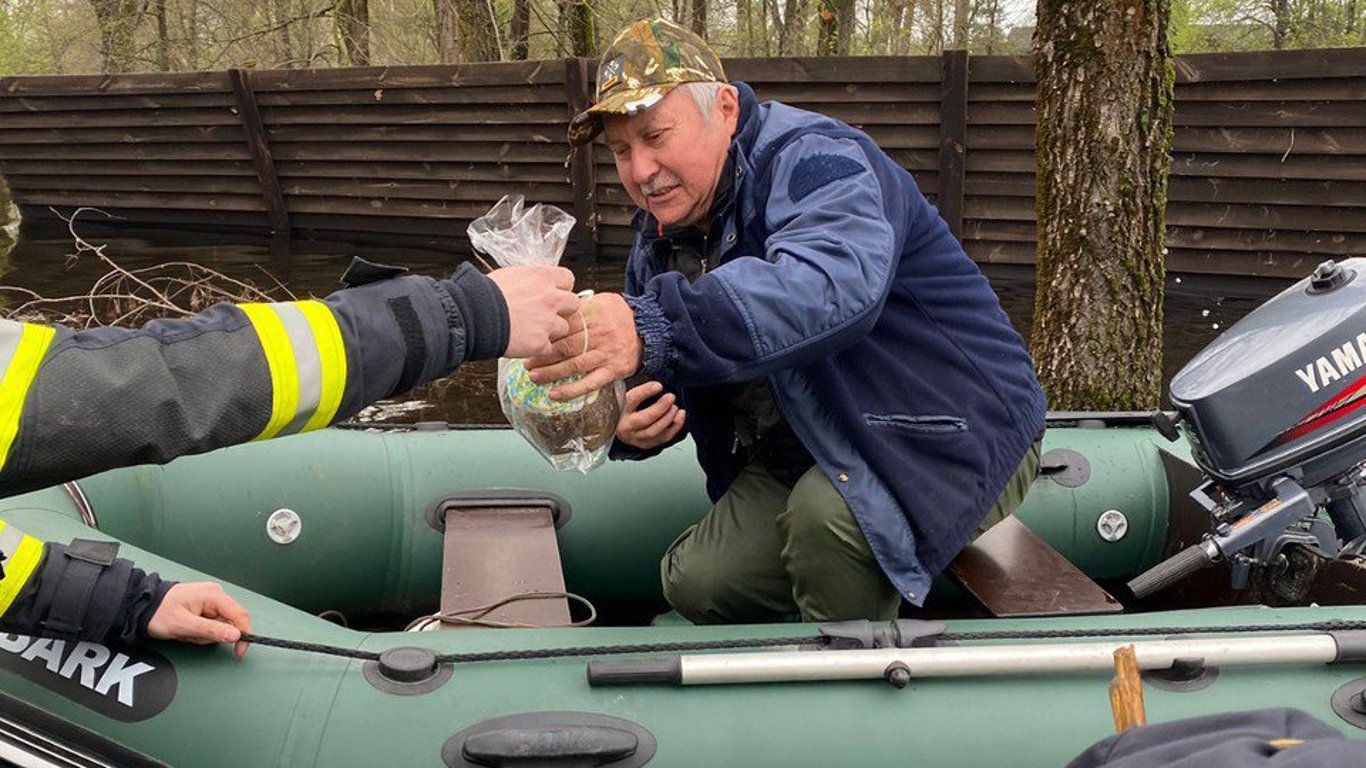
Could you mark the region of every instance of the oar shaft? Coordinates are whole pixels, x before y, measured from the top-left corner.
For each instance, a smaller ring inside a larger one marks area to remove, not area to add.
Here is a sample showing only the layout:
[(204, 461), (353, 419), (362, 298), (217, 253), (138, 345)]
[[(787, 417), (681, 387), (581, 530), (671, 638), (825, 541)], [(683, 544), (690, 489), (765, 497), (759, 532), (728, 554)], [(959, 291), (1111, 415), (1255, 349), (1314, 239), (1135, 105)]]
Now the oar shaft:
[[(680, 682), (684, 685), (735, 683), (866, 679), (881, 678), (892, 663), (901, 662), (909, 668), (912, 678), (1113, 671), (1114, 650), (1130, 643), (1113, 641), (1070, 644), (1040, 644), (815, 652), (805, 651), (682, 656)], [(1140, 669), (1169, 669), (1176, 659), (1202, 658), (1208, 666), (1230, 666), (1327, 663), (1338, 659), (1338, 647), (1333, 637), (1321, 634), (1277, 637), (1174, 639), (1133, 643)]]

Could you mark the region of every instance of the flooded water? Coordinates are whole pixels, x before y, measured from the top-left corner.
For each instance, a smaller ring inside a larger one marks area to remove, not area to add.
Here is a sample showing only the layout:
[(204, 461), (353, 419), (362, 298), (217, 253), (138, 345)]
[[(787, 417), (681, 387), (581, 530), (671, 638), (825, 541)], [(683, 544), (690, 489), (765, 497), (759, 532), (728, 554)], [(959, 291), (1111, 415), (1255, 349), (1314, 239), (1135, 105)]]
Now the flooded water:
[[(442, 275), (457, 267), (461, 257), (448, 253), (309, 241), (291, 243), (287, 254), (272, 251), (270, 241), (249, 238), (158, 233), (153, 236), (103, 235), (81, 231), (85, 238), (124, 269), (133, 270), (173, 261), (189, 261), (208, 266), (233, 278), (271, 288), (277, 281), (296, 297), (322, 296), (338, 288), (338, 279), (353, 255), (406, 267), (421, 274)], [(1287, 280), (1173, 275), (1167, 281), (1164, 342), (1164, 382), (1223, 329), (1290, 284)], [(497, 402), (492, 361), (464, 366), (454, 377), (427, 385), (400, 399), (380, 403), (360, 415), (362, 421), (389, 423), (440, 421), (463, 425), (505, 423)], [(0, 269), (0, 284), (22, 287), (47, 297), (85, 294), (110, 267), (88, 253), (73, 261), (73, 238), (55, 231), (27, 233)], [(1032, 267), (983, 266), (1017, 330), (1027, 336), (1033, 308), (1034, 284)], [(577, 288), (619, 292), (624, 281), (621, 263), (607, 263), (589, 270), (577, 269)]]

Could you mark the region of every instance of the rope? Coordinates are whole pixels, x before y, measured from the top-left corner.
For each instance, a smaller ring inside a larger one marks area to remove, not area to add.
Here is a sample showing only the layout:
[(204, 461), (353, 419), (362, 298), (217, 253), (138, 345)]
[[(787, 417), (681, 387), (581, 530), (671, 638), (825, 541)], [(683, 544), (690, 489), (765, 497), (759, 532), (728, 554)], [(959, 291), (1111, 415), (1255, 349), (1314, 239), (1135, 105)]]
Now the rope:
[[(788, 645), (815, 644), (824, 645), (830, 640), (822, 635), (784, 638), (755, 638), (721, 641), (708, 641), (568, 647), (551, 649), (517, 650), (471, 653), (435, 654), (437, 663), (467, 663), (516, 660), (530, 660), (608, 655), (758, 648)], [(253, 644), (376, 662), (381, 653), (328, 645), (295, 641), (243, 632), (240, 640)]]
[[(443, 654), (436, 654), (436, 662), (451, 664), (651, 653), (744, 649), (794, 645), (827, 645), (832, 638), (820, 635), (809, 636), (726, 640), (566, 647), (562, 648)], [(1167, 627), (997, 631), (944, 633), (933, 638), (949, 641), (1023, 639), (1059, 639), (1089, 637), (1124, 637), (1162, 635), (1214, 634), (1265, 632), (1328, 632), (1366, 630), (1366, 620), (1331, 620), (1329, 621), (1274, 625), (1244, 625), (1201, 627)], [(321, 644), (295, 641), (260, 635), (244, 633), (241, 640), (254, 644), (377, 662), (381, 653)]]
[[(531, 591), (517, 594), (483, 605), (455, 611), (439, 612), (420, 617), (411, 622), (405, 627), (405, 631), (422, 631), (434, 623), (446, 623), (464, 626), (475, 626), (491, 628), (573, 628), (589, 626), (595, 622), (598, 614), (594, 605), (585, 597), (566, 591)], [(589, 613), (588, 618), (559, 625), (537, 625), (486, 619), (487, 614), (500, 607), (514, 602), (538, 599), (566, 599), (575, 601), (586, 607)]]

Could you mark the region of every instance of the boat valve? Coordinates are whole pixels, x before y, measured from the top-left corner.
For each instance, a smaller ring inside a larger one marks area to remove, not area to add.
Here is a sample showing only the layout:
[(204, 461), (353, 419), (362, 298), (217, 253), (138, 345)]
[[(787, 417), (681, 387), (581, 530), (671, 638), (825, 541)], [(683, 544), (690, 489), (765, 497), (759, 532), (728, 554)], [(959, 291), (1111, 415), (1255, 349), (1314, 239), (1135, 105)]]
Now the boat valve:
[(452, 671), (451, 664), (438, 664), (436, 654), (428, 649), (413, 647), (398, 647), (381, 652), (378, 660), (366, 662), (362, 668), (362, 673), (367, 682), (382, 692), (398, 695), (421, 695), (440, 688), (450, 679)]

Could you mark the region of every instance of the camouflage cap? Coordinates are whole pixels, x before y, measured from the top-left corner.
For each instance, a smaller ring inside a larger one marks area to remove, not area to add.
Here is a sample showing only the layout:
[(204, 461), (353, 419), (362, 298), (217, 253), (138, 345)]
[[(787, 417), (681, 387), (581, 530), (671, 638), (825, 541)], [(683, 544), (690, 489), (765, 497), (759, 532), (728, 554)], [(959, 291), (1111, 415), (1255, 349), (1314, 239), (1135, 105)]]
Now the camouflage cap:
[(637, 21), (622, 31), (603, 54), (596, 79), (595, 104), (573, 118), (569, 127), (569, 142), (577, 147), (586, 144), (602, 131), (602, 114), (638, 114), (654, 106), (678, 85), (689, 82), (727, 82), (718, 56), (700, 37), (675, 23), (661, 19)]

